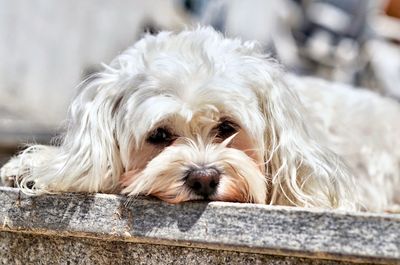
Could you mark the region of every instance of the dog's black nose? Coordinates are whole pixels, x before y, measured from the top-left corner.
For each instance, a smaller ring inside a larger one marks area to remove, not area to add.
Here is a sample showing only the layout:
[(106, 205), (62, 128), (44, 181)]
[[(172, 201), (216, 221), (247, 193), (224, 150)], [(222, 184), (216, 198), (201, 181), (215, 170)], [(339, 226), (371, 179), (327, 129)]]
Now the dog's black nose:
[(198, 195), (204, 196), (205, 198), (213, 194), (216, 190), (220, 180), (220, 172), (216, 169), (212, 167), (208, 167), (204, 168), (194, 168), (188, 171), (186, 181), (186, 185), (191, 188), (192, 191)]

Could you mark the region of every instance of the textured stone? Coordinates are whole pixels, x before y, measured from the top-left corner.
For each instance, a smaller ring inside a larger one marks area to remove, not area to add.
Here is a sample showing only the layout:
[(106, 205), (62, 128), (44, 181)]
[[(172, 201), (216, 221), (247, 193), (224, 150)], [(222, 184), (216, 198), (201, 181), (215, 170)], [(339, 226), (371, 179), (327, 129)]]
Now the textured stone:
[(0, 252), (3, 253), (0, 259), (1, 264), (97, 264), (122, 264), (144, 264), (148, 265), (171, 264), (177, 265), (196, 264), (262, 264), (285, 265), (297, 264), (308, 265), (318, 265), (325, 264), (329, 265), (346, 264), (354, 264), (346, 262), (268, 255), (230, 251), (195, 248), (180, 247), (163, 245), (97, 240), (86, 238), (60, 237), (24, 234), (4, 232), (0, 232)]
[[(175, 258), (177, 251), (189, 251), (195, 256), (208, 251), (211, 255), (229, 257), (238, 252), (263, 262), (264, 257), (279, 260), (280, 264), (292, 264), (298, 258), (311, 258), (306, 262), (316, 262), (321, 259), (357, 262), (386, 263), (400, 263), (400, 215), (334, 212), (285, 207), (274, 207), (262, 205), (215, 202), (193, 202), (176, 205), (172, 205), (153, 199), (140, 198), (128, 201), (126, 197), (101, 194), (91, 195), (69, 194), (28, 197), (21, 194), (17, 189), (0, 188), (0, 197), (3, 207), (0, 208), (0, 220), (3, 224), (0, 230), (7, 231), (1, 238), (2, 242), (8, 241), (10, 245), (19, 243), (35, 247), (36, 237), (42, 246), (49, 245), (51, 240), (62, 242), (56, 244), (69, 244), (76, 241), (88, 250), (105, 255), (105, 260), (109, 258), (101, 249), (117, 245), (122, 246), (123, 257), (128, 257), (126, 252), (140, 253), (153, 248), (155, 252), (161, 251), (168, 252), (169, 258)], [(289, 256), (294, 259), (279, 258), (275, 256)], [(22, 232), (36, 235), (19, 234), (15, 232)], [(95, 251), (97, 243), (100, 249)], [(66, 240), (65, 236), (73, 237)], [(48, 247), (43, 247), (43, 253)]]

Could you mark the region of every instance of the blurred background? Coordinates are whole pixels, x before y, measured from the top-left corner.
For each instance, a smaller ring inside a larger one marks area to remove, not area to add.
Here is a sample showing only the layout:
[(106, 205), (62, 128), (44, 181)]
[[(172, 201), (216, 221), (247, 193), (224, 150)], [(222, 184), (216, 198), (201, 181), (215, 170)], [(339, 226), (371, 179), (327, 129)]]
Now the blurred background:
[(76, 93), (76, 87), (85, 77), (101, 69), (100, 62), (108, 63), (114, 57), (132, 44), (146, 32), (155, 33), (161, 30), (177, 30), (199, 24), (210, 25), (229, 36), (258, 40), (266, 51), (278, 59), (288, 70), (301, 75), (311, 75), (376, 91), (380, 94), (400, 100), (400, 0), (232, 0), (85, 0), (0, 0), (0, 164), (25, 143), (47, 143), (60, 128), (61, 123), (66, 117), (68, 106)]

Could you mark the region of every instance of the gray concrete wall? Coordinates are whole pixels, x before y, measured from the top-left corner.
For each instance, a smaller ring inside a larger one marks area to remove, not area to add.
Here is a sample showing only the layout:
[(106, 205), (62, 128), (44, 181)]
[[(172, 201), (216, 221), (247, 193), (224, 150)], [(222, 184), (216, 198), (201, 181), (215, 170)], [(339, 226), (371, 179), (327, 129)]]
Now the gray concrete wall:
[(70, 194), (29, 197), (12, 188), (0, 188), (0, 200), (3, 207), (0, 208), (0, 259), (6, 262), (18, 260), (23, 264), (31, 264), (41, 259), (52, 263), (82, 260), (86, 264), (109, 264), (114, 258), (116, 264), (128, 263), (157, 264), (202, 264), (206, 263), (253, 264), (269, 262), (273, 264), (327, 264), (371, 263), (400, 264), (400, 215), (386, 214), (347, 213), (284, 207), (273, 207), (262, 205), (214, 202), (193, 202), (176, 205), (172, 205), (153, 199), (138, 198), (128, 201), (126, 197), (104, 194), (88, 195)]
[(203, 248), (191, 248), (168, 245), (147, 244), (116, 241), (109, 241), (97, 240), (89, 238), (59, 237), (16, 233), (4, 232), (0, 232), (0, 249), (3, 253), (0, 258), (0, 263), (5, 264), (69, 264), (92, 264), (96, 265), (100, 264), (125, 264), (141, 264), (150, 265), (171, 264), (176, 265), (199, 264), (261, 264), (284, 265), (300, 264), (303, 265), (322, 265), (355, 264), (347, 261), (340, 261), (284, 256), (271, 255), (233, 251), (218, 250)]

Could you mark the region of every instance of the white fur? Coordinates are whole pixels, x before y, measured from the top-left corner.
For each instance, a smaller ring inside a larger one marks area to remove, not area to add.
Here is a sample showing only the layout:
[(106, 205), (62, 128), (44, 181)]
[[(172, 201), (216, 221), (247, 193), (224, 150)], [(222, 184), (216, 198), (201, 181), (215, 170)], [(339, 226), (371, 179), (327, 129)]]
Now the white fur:
[[(346, 87), (332, 88), (321, 81), (309, 79), (304, 80), (283, 73), (277, 63), (263, 54), (254, 42), (243, 42), (238, 39), (227, 39), (210, 28), (199, 28), (175, 34), (164, 31), (156, 36), (148, 35), (118, 57), (100, 73), (81, 84), (81, 92), (72, 104), (66, 133), (59, 147), (34, 146), (27, 149), (3, 167), (0, 174), (4, 181), (15, 175), (17, 182), (25, 193), (36, 194), (47, 192), (120, 192), (133, 196), (140, 194), (153, 195), (174, 203), (201, 198), (185, 186), (184, 176), (189, 167), (213, 166), (223, 173), (216, 193), (210, 199), (215, 200), (248, 202), (354, 210), (361, 209), (380, 211), (391, 208), (398, 201), (400, 174), (399, 124), (400, 108), (396, 103), (368, 92), (356, 91)], [(170, 126), (178, 138), (170, 147), (158, 148), (145, 141), (151, 131), (160, 126)], [(223, 117), (228, 117), (241, 126), (239, 132), (221, 143), (213, 137), (213, 130)], [(28, 188), (30, 182), (35, 184)]]

